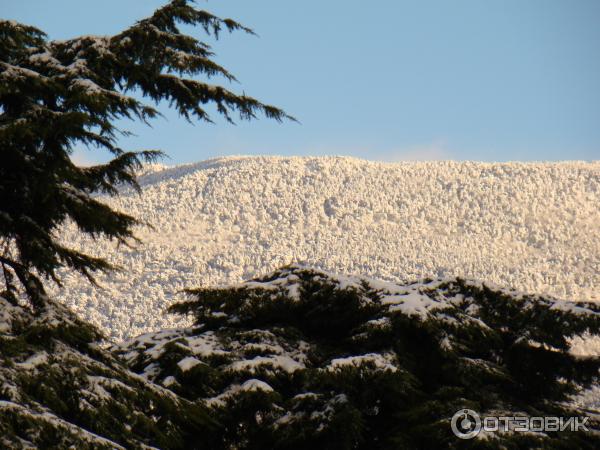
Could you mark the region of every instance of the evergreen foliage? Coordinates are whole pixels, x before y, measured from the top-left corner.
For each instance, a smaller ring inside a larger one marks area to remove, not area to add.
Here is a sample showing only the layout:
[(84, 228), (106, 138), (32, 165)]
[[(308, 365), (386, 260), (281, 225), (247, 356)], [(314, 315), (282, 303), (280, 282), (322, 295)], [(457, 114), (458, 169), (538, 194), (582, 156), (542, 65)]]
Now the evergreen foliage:
[(292, 265), (265, 277), (230, 288), (206, 288), (189, 291), (192, 300), (172, 306), (171, 311), (195, 316), (195, 328), (165, 331), (141, 336), (115, 349), (134, 371), (190, 400), (203, 401), (219, 425), (208, 441), (210, 448), (317, 448), (340, 449), (363, 448), (554, 448), (591, 449), (600, 446), (600, 411), (590, 421), (593, 432), (501, 433), (469, 441), (458, 440), (451, 432), (450, 419), (455, 411), (469, 407), (482, 415), (521, 416), (581, 416), (593, 413), (575, 408), (570, 397), (599, 382), (600, 357), (576, 357), (569, 352), (568, 339), (585, 333), (600, 334), (600, 308), (597, 304), (573, 303), (520, 294), (458, 279), (432, 280), (405, 286), (375, 281), (338, 277)]
[[(104, 236), (126, 245), (132, 237), (132, 226), (138, 222), (133, 216), (113, 210), (92, 195), (98, 192), (116, 196), (119, 184), (137, 187), (135, 172), (143, 161), (153, 161), (162, 153), (155, 150), (132, 152), (118, 147), (118, 135), (128, 133), (116, 128), (117, 119), (127, 118), (146, 122), (160, 113), (151, 105), (165, 100), (187, 120), (212, 121), (206, 105), (214, 105), (217, 112), (231, 122), (236, 111), (242, 120), (255, 118), (258, 112), (278, 121), (289, 117), (281, 110), (244, 95), (238, 95), (223, 87), (200, 81), (198, 75), (207, 78), (221, 76), (228, 80), (235, 80), (234, 76), (213, 61), (209, 45), (181, 32), (178, 24), (198, 26), (217, 39), (221, 30), (253, 32), (233, 20), (220, 18), (195, 8), (189, 0), (173, 0), (150, 16), (115, 36), (84, 36), (63, 41), (49, 41), (41, 30), (11, 21), (0, 20), (0, 260), (3, 272), (4, 297), (16, 303), (18, 282), (24, 288), (33, 306), (40, 307), (46, 299), (41, 279), (46, 277), (60, 284), (56, 271), (60, 266), (74, 269), (93, 281), (93, 272), (112, 268), (103, 258), (96, 258), (67, 247), (56, 236), (58, 228), (66, 220), (72, 220), (82, 232), (95, 237)], [(79, 167), (69, 158), (75, 146), (106, 149), (114, 157), (108, 163), (87, 167)], [(138, 98), (151, 99), (150, 105)]]
[[(236, 287), (192, 290), (192, 299), (172, 309), (194, 315), (199, 323), (190, 328), (158, 331), (106, 349), (98, 344), (101, 334), (62, 306), (50, 304), (36, 315), (0, 297), (0, 448), (114, 448), (301, 449), (305, 448), (356, 449), (506, 448), (595, 449), (600, 445), (600, 411), (580, 408), (571, 396), (598, 383), (599, 357), (576, 357), (568, 352), (568, 338), (586, 333), (600, 334), (599, 305), (567, 302), (524, 295), (458, 279), (435, 280), (407, 285), (340, 277), (294, 265)], [(590, 416), (589, 432), (507, 433), (484, 434), (473, 440), (460, 440), (452, 434), (449, 423), (455, 411), (468, 407), (484, 415), (519, 416)]]
[(214, 425), (204, 406), (186, 400), (133, 374), (109, 352), (98, 346), (100, 334), (94, 327), (77, 319), (69, 310), (57, 304), (49, 304), (36, 315), (0, 297), (0, 448), (67, 448), (90, 449), (139, 448), (185, 448), (199, 436), (211, 433)]

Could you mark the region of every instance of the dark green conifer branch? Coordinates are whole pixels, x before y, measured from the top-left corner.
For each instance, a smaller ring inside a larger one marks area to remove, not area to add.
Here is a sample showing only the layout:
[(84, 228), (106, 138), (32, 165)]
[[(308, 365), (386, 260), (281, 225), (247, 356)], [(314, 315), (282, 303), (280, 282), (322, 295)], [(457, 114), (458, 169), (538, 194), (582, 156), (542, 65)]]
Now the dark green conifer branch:
[[(206, 105), (215, 105), (217, 113), (233, 123), (233, 112), (243, 120), (255, 119), (259, 113), (274, 120), (294, 119), (280, 109), (201, 80), (219, 76), (234, 82), (235, 77), (215, 62), (209, 45), (180, 32), (179, 24), (201, 27), (208, 36), (217, 38), (222, 30), (254, 33), (234, 20), (220, 18), (194, 7), (191, 0), (173, 0), (152, 15), (115, 36), (85, 36), (63, 41), (49, 41), (41, 30), (11, 21), (0, 21), (0, 237), (5, 244), (1, 252), (4, 290), (15, 294), (15, 275), (31, 299), (34, 291), (40, 291), (38, 304), (43, 303), (43, 287), (39, 277), (60, 281), (56, 272), (61, 266), (76, 270), (93, 282), (93, 272), (112, 268), (104, 259), (92, 257), (61, 245), (56, 232), (65, 221), (70, 220), (83, 232), (95, 238), (103, 236), (126, 244), (132, 237), (132, 227), (139, 223), (134, 217), (114, 210), (92, 197), (93, 192), (117, 195), (119, 186), (127, 185), (137, 189), (136, 172), (144, 162), (154, 161), (164, 154), (156, 149), (137, 152), (123, 150), (118, 144), (118, 136), (129, 133), (116, 127), (116, 121), (125, 118), (147, 122), (160, 114), (154, 105), (165, 100), (188, 121), (212, 121)], [(114, 156), (110, 162), (89, 167), (76, 166), (70, 157), (75, 146), (104, 149)]]

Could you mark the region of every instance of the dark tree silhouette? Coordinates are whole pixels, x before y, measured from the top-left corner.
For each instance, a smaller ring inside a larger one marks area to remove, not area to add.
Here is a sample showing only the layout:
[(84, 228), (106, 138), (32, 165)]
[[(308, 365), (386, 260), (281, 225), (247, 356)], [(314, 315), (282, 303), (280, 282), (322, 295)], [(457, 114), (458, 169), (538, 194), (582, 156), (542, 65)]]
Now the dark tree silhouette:
[[(234, 112), (243, 120), (254, 119), (259, 112), (274, 120), (293, 119), (281, 110), (244, 95), (238, 95), (219, 85), (212, 85), (198, 79), (219, 76), (231, 81), (236, 79), (225, 68), (215, 63), (209, 45), (181, 32), (178, 24), (199, 26), (210, 36), (218, 38), (221, 30), (253, 32), (232, 19), (222, 19), (196, 8), (187, 0), (173, 0), (150, 16), (115, 36), (84, 36), (64, 41), (48, 41), (45, 34), (36, 28), (11, 21), (0, 21), (0, 260), (5, 297), (16, 302), (19, 290), (24, 290), (33, 307), (41, 307), (46, 299), (42, 278), (51, 279), (60, 284), (57, 268), (66, 267), (79, 271), (94, 283), (93, 272), (113, 268), (105, 259), (87, 255), (61, 244), (55, 233), (66, 220), (72, 220), (82, 232), (94, 237), (103, 236), (127, 245), (132, 239), (132, 226), (138, 223), (134, 217), (114, 210), (91, 195), (98, 192), (117, 196), (119, 185), (129, 185), (138, 189), (135, 174), (143, 161), (151, 161), (161, 156), (161, 152), (154, 150), (132, 152), (119, 148), (117, 137), (128, 132), (116, 128), (115, 122), (122, 117), (146, 122), (160, 114), (153, 106), (164, 99), (187, 120), (212, 121), (205, 105), (213, 104), (220, 115), (231, 121)], [(69, 158), (76, 144), (106, 149), (114, 156), (108, 163), (80, 168)], [(140, 93), (149, 103), (142, 102), (133, 93)]]

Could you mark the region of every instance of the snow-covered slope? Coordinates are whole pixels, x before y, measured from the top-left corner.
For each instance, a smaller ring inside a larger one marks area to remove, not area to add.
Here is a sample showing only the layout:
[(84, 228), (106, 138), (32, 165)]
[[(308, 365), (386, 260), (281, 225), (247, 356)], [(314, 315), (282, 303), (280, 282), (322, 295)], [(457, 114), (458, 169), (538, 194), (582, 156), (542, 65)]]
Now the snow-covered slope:
[(356, 274), (393, 281), (404, 281), (428, 277), (455, 276), (483, 280), (529, 292), (577, 300), (600, 300), (600, 163), (575, 162), (557, 163), (504, 163), (439, 162), (381, 163), (341, 157), (317, 158), (244, 157), (211, 160), (193, 165), (150, 171), (141, 179), (143, 195), (128, 191), (109, 202), (154, 226), (136, 231), (143, 243), (134, 249), (116, 248), (110, 243), (85, 241), (69, 226), (63, 234), (66, 242), (98, 255), (109, 255), (110, 261), (124, 267), (124, 272), (98, 277), (104, 289), (100, 291), (75, 275), (66, 274), (66, 287), (55, 293), (84, 318), (101, 327), (113, 338), (127, 338), (154, 329), (185, 325), (180, 318), (164, 314), (165, 307), (182, 298), (176, 293), (184, 288), (237, 282), (268, 272), (286, 263), (301, 262), (335, 272)]

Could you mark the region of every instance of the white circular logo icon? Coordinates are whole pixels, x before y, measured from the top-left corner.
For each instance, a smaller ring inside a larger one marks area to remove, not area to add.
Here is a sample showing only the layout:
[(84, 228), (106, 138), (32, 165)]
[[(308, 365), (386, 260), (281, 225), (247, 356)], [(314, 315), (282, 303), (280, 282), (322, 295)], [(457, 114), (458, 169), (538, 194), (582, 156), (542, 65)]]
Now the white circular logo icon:
[(456, 412), (453, 416), (451, 422), (451, 427), (454, 434), (461, 439), (471, 439), (478, 435), (481, 429), (481, 418), (475, 411), (468, 409), (463, 409)]

